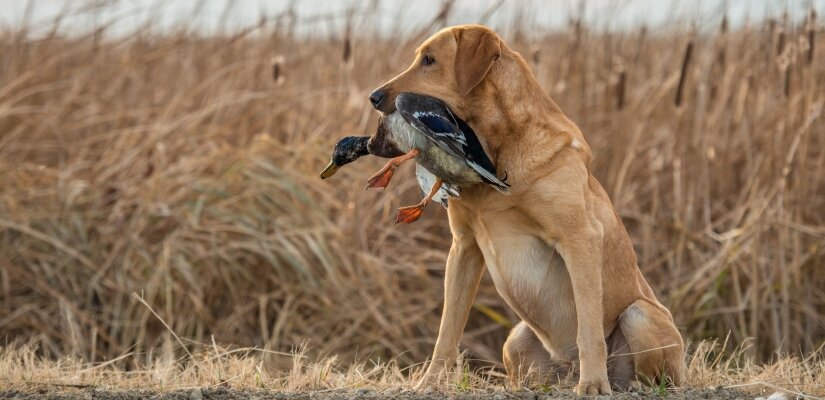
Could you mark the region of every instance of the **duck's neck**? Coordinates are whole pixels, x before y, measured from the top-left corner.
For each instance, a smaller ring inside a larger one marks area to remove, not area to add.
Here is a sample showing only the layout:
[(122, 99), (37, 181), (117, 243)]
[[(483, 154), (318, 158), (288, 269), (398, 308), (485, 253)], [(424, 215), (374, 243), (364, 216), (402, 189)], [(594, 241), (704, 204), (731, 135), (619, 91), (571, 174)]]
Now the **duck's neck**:
[(370, 139), (370, 136), (365, 136), (361, 137), (358, 137), (353, 147), (353, 160), (357, 159), (370, 154), (368, 147), (368, 143)]

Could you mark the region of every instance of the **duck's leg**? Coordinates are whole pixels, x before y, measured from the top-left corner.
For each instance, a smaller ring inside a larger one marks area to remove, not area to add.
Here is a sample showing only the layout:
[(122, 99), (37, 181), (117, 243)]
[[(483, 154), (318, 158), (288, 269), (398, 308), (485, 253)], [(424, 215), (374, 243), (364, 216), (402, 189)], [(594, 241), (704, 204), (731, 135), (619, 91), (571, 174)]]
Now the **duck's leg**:
[(385, 188), (389, 184), (394, 172), (402, 163), (415, 157), (419, 154), (419, 149), (412, 149), (411, 151), (401, 156), (391, 159), (384, 167), (371, 177), (368, 180), (367, 188)]
[(442, 179), (437, 178), (428, 195), (423, 199), (417, 205), (399, 208), (397, 216), (396, 224), (400, 222), (411, 223), (417, 220), (422, 214), (423, 210), (437, 192), (441, 187), (443, 183)]

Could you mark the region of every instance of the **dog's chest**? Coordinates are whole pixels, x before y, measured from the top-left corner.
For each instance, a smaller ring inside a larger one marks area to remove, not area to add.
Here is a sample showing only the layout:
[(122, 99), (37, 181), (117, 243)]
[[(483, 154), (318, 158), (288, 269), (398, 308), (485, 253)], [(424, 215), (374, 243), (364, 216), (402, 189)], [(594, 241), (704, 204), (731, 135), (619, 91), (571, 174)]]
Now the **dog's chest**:
[(487, 267), (498, 293), (520, 318), (534, 329), (547, 349), (553, 352), (556, 356), (564, 358), (575, 357), (576, 319), (575, 307), (570, 279), (563, 260), (551, 245), (544, 242), (518, 222), (520, 216), (503, 214), (489, 218), (479, 218), (476, 223), (475, 234)]

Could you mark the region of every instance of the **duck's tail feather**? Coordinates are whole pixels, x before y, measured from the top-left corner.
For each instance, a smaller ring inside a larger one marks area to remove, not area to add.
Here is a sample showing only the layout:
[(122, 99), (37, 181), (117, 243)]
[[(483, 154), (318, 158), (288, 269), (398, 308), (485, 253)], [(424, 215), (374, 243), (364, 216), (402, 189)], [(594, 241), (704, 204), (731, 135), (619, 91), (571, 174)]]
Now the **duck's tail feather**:
[(483, 181), (491, 185), (495, 189), (501, 193), (509, 195), (510, 193), (509, 188), (510, 186), (499, 179), (495, 174), (484, 168), (474, 162), (468, 160), (467, 162), (470, 167), (479, 174)]
[(447, 193), (451, 196), (453, 197), (460, 198), (460, 187), (444, 182), (442, 186)]
[(456, 198), (460, 198), (460, 187), (452, 185), (447, 183), (443, 183), (440, 190), (448, 194), (443, 196), (436, 195), (435, 201), (439, 202), (446, 210), (448, 207), (448, 199), (451, 197)]

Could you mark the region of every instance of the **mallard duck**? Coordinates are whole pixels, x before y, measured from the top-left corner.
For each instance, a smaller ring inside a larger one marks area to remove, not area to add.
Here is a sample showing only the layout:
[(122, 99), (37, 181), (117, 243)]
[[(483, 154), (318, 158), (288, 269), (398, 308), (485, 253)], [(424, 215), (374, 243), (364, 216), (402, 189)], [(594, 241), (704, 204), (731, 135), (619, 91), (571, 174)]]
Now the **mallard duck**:
[[(389, 124), (383, 123), (383, 116), (375, 136), (348, 136), (341, 139), (336, 143), (330, 161), (320, 174), (321, 179), (325, 179), (335, 174), (339, 168), (357, 160), (362, 157), (370, 154), (385, 158), (392, 158), (405, 154), (398, 150), (387, 129)], [(438, 178), (416, 163), (416, 177), (422, 192), (422, 196), (428, 195)], [(446, 208), (448, 204), (447, 200), (450, 196), (459, 197), (458, 189), (448, 184), (443, 184), (436, 192), (432, 199), (441, 204)]]
[(419, 203), (413, 206), (399, 208), (397, 222), (413, 222), (419, 218), (423, 209), (436, 195), (443, 185), (449, 185), (448, 195), (452, 192), (459, 194), (461, 185), (480, 183), (484, 183), (505, 194), (509, 194), (509, 186), (496, 176), (496, 168), (485, 152), (473, 130), (462, 120), (456, 117), (442, 101), (429, 96), (406, 92), (398, 94), (396, 101), (396, 112), (386, 116), (382, 121), (388, 132), (385, 139), (391, 142), (394, 148), (405, 154), (394, 158), (368, 180), (368, 187), (387, 187), (395, 170), (405, 161), (413, 159), (436, 178), (427, 196)]

